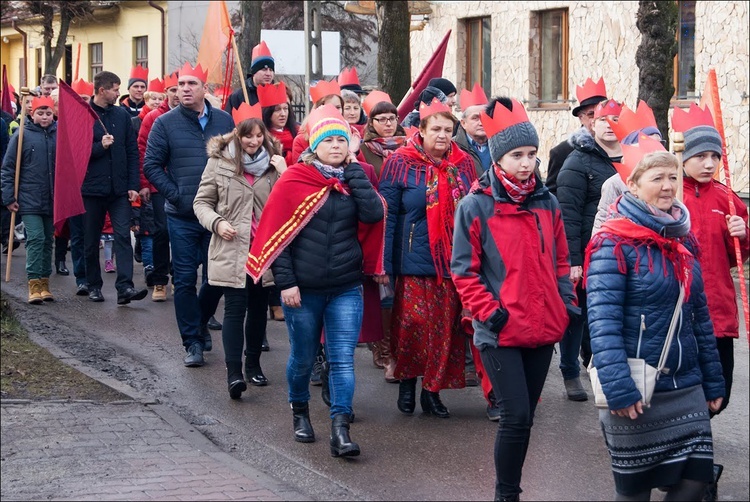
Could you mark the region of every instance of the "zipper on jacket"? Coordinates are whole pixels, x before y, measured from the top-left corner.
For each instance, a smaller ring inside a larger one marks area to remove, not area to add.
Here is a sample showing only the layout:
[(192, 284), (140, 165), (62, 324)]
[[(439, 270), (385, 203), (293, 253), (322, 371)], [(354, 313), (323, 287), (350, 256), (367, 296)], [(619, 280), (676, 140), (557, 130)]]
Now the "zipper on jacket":
[(696, 183), (695, 190), (695, 194), (696, 198), (699, 198), (700, 196), (699, 188), (697, 184)]
[(412, 223), (410, 229), (408, 245), (408, 252), (411, 253), (412, 251), (412, 246), (413, 236), (415, 225), (415, 223)]
[(640, 352), (643, 333), (644, 333), (646, 329), (645, 320), (645, 314), (641, 314), (641, 322), (639, 332), (638, 342), (637, 347), (636, 358), (640, 358)]
[(534, 212), (529, 210), (533, 215), (535, 219), (541, 243), (541, 251), (544, 255), (545, 251), (545, 241), (544, 236), (542, 230), (541, 223), (538, 215)]

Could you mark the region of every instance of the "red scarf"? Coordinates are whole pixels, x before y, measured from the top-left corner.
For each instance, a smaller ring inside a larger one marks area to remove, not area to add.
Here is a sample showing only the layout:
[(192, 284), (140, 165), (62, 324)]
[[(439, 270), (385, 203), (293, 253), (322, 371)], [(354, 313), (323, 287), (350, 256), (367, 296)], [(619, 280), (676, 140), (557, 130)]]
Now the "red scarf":
[[(623, 245), (628, 245), (636, 251), (635, 272), (638, 272), (640, 261), (640, 254), (644, 247), (648, 257), (649, 272), (653, 272), (653, 265), (651, 247), (656, 247), (661, 251), (664, 277), (668, 276), (667, 262), (671, 263), (678, 282), (685, 288), (685, 302), (689, 298), (692, 279), (692, 271), (694, 256), (679, 240), (666, 238), (653, 231), (626, 218), (615, 218), (606, 221), (598, 232), (592, 236), (585, 253), (584, 272), (588, 271), (591, 255), (600, 248), (605, 240), (609, 240), (615, 243), (614, 254), (618, 264), (618, 271), (623, 274), (627, 274), (627, 263), (623, 249)], [(585, 273), (584, 284), (586, 279)]]
[[(293, 240), (324, 204), (332, 190), (349, 195), (348, 187), (335, 178), (326, 179), (315, 167), (304, 164), (294, 164), (282, 175), (274, 186), (264, 207), (262, 215), (252, 243), (246, 264), (246, 271), (256, 284), (279, 255)], [(383, 263), (385, 225), (383, 220), (374, 224), (359, 223), (358, 236), (363, 252), (363, 272), (368, 275), (381, 275), (385, 273)], [(383, 199), (379, 196), (385, 206)]]
[(513, 202), (518, 204), (522, 203), (529, 194), (533, 193), (536, 187), (536, 176), (533, 174), (525, 181), (518, 180), (513, 176), (507, 173), (495, 164), (493, 166), (495, 174), (505, 189), (509, 197)]
[(281, 143), (283, 150), (282, 156), (286, 156), (287, 152), (292, 151), (294, 138), (292, 136), (291, 132), (287, 128), (283, 128), (281, 131), (274, 129), (270, 129), (271, 134)]

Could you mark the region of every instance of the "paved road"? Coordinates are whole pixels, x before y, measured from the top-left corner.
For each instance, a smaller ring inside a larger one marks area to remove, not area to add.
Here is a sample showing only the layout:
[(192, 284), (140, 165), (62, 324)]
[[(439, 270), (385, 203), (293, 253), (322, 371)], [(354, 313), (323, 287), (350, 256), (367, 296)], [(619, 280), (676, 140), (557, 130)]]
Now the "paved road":
[[(479, 388), (443, 391), (443, 399), (453, 415), (448, 421), (422, 415), (404, 416), (395, 408), (398, 386), (385, 382), (366, 348), (356, 350), (357, 389), (354, 404), (356, 417), (351, 436), (362, 446), (363, 456), (350, 460), (332, 459), (326, 442), (330, 421), (316, 386), (310, 410), (319, 441), (310, 445), (293, 442), (284, 373), (288, 349), (285, 324), (269, 321), (271, 351), (262, 355), (261, 363), (271, 384), (264, 388), (250, 388), (241, 401), (231, 401), (227, 394), (220, 334), (214, 331), (214, 351), (207, 354), (207, 366), (193, 370), (182, 366), (183, 352), (176, 327), (172, 299), (159, 305), (146, 300), (123, 307), (116, 306), (113, 274), (105, 275), (105, 303), (93, 304), (85, 298), (73, 296), (74, 278), (53, 276), (51, 286), (59, 301), (41, 306), (20, 305), (19, 313), (27, 325), (74, 356), (166, 404), (232, 456), (315, 499), (420, 500), (485, 500), (492, 499), (494, 475), (492, 456), (496, 425), (487, 420)], [(556, 355), (537, 413), (523, 479), (523, 500), (609, 500), (612, 496), (612, 482), (608, 459), (593, 403), (575, 403), (565, 400)], [(748, 485), (748, 342), (743, 338), (736, 343), (735, 384), (731, 408), (713, 420), (716, 460), (726, 465), (720, 489), (722, 500), (750, 500)], [(3, 292), (24, 300), (26, 293), (23, 277), (23, 247), (14, 253), (12, 282), (2, 284)], [(140, 273), (135, 281), (143, 283)]]

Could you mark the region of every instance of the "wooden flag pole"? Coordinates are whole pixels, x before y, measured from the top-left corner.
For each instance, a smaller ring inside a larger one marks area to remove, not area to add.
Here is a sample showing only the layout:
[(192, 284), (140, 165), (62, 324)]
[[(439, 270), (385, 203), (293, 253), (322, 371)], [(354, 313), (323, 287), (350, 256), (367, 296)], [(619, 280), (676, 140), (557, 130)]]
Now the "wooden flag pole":
[(245, 84), (245, 74), (243, 71), (241, 64), (241, 58), (237, 48), (236, 39), (232, 32), (231, 39), (235, 56), (235, 58), (238, 70), (241, 84), (241, 88), (243, 92), (244, 99), (247, 104), (250, 105), (249, 98), (246, 85)]
[[(29, 94), (29, 87), (21, 87), (20, 92), (22, 97), (21, 102), (21, 118), (19, 128), (19, 133), (17, 147), (14, 187), (14, 198), (17, 204), (19, 191), (20, 171), (26, 115), (26, 101)], [(8, 250), (6, 268), (5, 282), (9, 282), (10, 279), (13, 243), (15, 235), (15, 224), (17, 211), (11, 211), (10, 230), (8, 240)]]
[(672, 135), (673, 147), (674, 153), (678, 160), (677, 181), (677, 199), (683, 202), (683, 154), (685, 147), (684, 136), (682, 132), (673, 132)]

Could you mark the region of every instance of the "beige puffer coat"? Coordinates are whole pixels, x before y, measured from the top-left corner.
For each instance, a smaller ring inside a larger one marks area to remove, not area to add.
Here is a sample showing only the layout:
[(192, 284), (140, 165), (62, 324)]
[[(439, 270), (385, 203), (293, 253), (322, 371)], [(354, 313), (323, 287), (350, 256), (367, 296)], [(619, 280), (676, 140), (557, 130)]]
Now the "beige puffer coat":
[[(201, 225), (212, 232), (208, 255), (208, 282), (214, 286), (244, 288), (247, 276), (245, 266), (250, 246), (250, 238), (253, 212), (258, 221), (272, 188), (281, 174), (269, 162), (269, 168), (260, 176), (256, 176), (251, 187), (244, 175), (235, 174), (235, 163), (230, 152), (230, 144), (233, 138), (233, 132), (225, 135), (212, 138), (207, 145), (209, 159), (203, 174), (193, 205), (194, 211)], [(220, 221), (228, 221), (237, 232), (235, 238), (230, 241), (225, 240), (216, 233)], [(273, 277), (269, 272), (262, 279), (263, 286), (273, 285)]]

